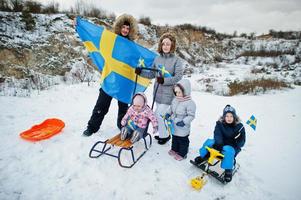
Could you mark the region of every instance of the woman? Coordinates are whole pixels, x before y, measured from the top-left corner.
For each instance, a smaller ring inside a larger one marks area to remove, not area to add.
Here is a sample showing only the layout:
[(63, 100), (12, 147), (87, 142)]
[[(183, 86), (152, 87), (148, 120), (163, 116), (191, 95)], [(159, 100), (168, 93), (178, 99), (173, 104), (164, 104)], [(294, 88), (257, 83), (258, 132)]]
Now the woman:
[[(154, 96), (157, 88), (156, 99), (155, 97), (156, 107), (155, 113), (158, 120), (159, 126), (158, 125), (159, 136), (155, 136), (155, 139), (157, 139), (159, 144), (165, 144), (170, 138), (169, 134), (165, 127), (163, 117), (168, 110), (174, 97), (173, 88), (176, 83), (182, 79), (183, 73), (183, 68), (182, 63), (179, 57), (175, 55), (176, 43), (176, 38), (172, 34), (167, 32), (162, 35), (159, 40), (158, 47), (158, 52), (160, 55), (155, 58), (152, 68), (156, 69), (161, 70), (161, 73), (157, 73), (152, 71), (142, 71), (142, 68), (136, 68), (135, 73), (144, 77), (149, 78), (156, 78), (156, 81), (154, 85)], [(161, 69), (165, 69), (169, 76), (165, 76)]]

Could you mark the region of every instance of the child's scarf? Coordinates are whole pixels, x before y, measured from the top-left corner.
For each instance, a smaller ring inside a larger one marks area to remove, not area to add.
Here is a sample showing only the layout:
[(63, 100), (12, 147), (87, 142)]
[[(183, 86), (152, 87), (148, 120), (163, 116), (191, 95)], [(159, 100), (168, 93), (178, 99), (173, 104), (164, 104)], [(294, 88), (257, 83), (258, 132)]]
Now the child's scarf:
[(180, 102), (182, 102), (187, 101), (191, 99), (191, 96), (187, 96), (181, 97), (176, 96), (176, 99)]

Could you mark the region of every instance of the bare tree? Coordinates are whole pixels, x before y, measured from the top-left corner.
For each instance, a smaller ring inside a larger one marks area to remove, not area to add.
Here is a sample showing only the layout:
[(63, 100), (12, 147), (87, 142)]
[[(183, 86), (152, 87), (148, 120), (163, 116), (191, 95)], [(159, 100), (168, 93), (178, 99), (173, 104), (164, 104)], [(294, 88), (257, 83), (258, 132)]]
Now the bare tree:
[(22, 13), (21, 17), (21, 21), (25, 23), (25, 26), (26, 30), (31, 31), (35, 28), (36, 23), (34, 18), (31, 13), (27, 10), (23, 10)]
[(85, 5), (84, 7), (85, 4), (83, 0), (77, 0), (75, 4), (75, 10), (74, 8), (75, 14), (79, 15), (83, 14), (83, 12)]
[(150, 17), (148, 17), (142, 16), (143, 17), (140, 17), (139, 21), (142, 25), (143, 24), (147, 26), (150, 26), (151, 25), (151, 21)]
[(22, 0), (10, 0), (10, 5), (12, 6), (12, 10), (15, 12), (21, 12), (23, 9), (24, 5), (24, 1)]
[(9, 5), (9, 2), (6, 0), (0, 0), (0, 11), (11, 11), (11, 9)]
[(51, 2), (46, 6), (45, 7), (43, 10), (43, 13), (54, 14), (54, 13), (58, 13), (59, 11), (59, 3), (53, 1)]
[(41, 13), (42, 9), (42, 7), (41, 3), (36, 2), (31, 0), (27, 1), (26, 1), (24, 5), (25, 9), (29, 11), (31, 13)]
[(237, 31), (236, 30), (234, 31), (232, 36), (235, 37), (237, 37)]
[(249, 37), (252, 41), (255, 37), (256, 33), (255, 32), (251, 32), (249, 36)]

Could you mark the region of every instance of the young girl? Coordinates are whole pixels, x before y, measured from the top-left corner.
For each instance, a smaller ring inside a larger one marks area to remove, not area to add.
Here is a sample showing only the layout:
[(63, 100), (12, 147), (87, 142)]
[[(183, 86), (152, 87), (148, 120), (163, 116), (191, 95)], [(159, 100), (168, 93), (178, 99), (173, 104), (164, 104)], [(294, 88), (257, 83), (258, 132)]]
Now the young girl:
[(169, 77), (165, 76), (160, 73), (151, 72), (146, 70), (142, 70), (142, 68), (136, 68), (135, 73), (144, 77), (151, 78), (156, 78), (156, 81), (154, 85), (154, 94), (155, 92), (155, 88), (159, 87), (158, 88), (155, 100), (156, 104), (156, 108), (155, 113), (157, 117), (159, 125), (159, 136), (155, 136), (155, 139), (157, 139), (159, 144), (165, 144), (170, 138), (169, 134), (165, 128), (164, 122), (161, 116), (165, 114), (169, 108), (174, 97), (173, 92), (173, 87), (176, 83), (182, 79), (183, 73), (183, 68), (181, 60), (174, 54), (176, 47), (176, 39), (173, 34), (169, 33), (164, 33), (159, 40), (158, 47), (158, 51), (160, 56), (156, 57), (153, 63), (153, 68), (160, 69), (164, 68), (169, 74)]
[(148, 120), (150, 120), (153, 126), (153, 133), (156, 133), (158, 129), (158, 122), (153, 112), (149, 107), (147, 104), (147, 100), (146, 96), (142, 93), (138, 93), (134, 95), (133, 100), (133, 105), (129, 107), (129, 108), (125, 115), (121, 121), (121, 125), (123, 126), (121, 130), (121, 140), (126, 140), (124, 139), (130, 138), (131, 142), (133, 143), (137, 141), (141, 138), (142, 138), (145, 131), (146, 131)]
[(215, 148), (224, 154), (224, 157), (222, 161), (221, 166), (225, 171), (224, 180), (229, 183), (232, 179), (232, 172), (235, 162), (235, 158), (241, 150), (245, 143), (246, 138), (245, 134), (245, 130), (243, 125), (240, 121), (238, 117), (234, 108), (227, 104), (225, 108), (224, 108), (222, 117), (216, 122), (214, 133), (214, 139), (207, 139), (200, 150), (200, 156), (196, 157), (194, 161), (198, 164), (201, 164), (209, 158), (209, 156), (206, 146)]
[(167, 118), (170, 113), (174, 124), (174, 132), (172, 136), (172, 144), (171, 149), (168, 153), (172, 156), (177, 160), (183, 160), (186, 156), (188, 152), (189, 142), (189, 138), (190, 131), (191, 121), (195, 118), (196, 106), (195, 102), (191, 98), (191, 87), (190, 83), (188, 79), (183, 79), (174, 86), (174, 92), (176, 97), (173, 100), (171, 106), (171, 112), (167, 113)]

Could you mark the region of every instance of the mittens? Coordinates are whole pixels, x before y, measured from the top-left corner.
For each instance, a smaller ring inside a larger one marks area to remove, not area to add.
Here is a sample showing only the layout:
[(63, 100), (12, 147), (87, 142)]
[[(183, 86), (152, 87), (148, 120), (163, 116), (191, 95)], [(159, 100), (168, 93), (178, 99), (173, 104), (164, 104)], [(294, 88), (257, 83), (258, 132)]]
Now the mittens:
[(157, 81), (159, 84), (163, 84), (164, 82), (164, 78), (162, 77), (157, 77)]
[(180, 127), (184, 127), (185, 125), (186, 124), (182, 121), (180, 121), (175, 124)]
[(138, 75), (140, 75), (142, 71), (142, 68), (139, 67), (135, 69), (135, 73)]

